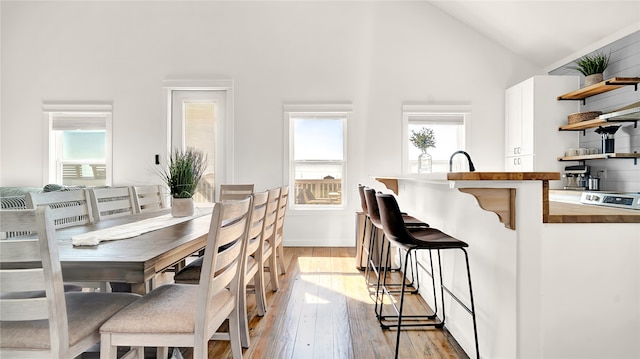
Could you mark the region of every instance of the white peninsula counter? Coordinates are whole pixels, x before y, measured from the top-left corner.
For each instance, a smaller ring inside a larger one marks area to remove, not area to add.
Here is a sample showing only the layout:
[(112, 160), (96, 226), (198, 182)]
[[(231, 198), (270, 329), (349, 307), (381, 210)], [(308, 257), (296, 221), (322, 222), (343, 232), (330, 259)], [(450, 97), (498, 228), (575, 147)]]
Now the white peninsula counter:
[[(549, 180), (560, 180), (560, 173), (524, 172), (467, 172), (393, 176), (379, 176), (375, 178), (398, 195), (398, 201), (402, 209), (453, 236), (468, 243), (474, 294), (476, 300), (480, 354), (484, 358), (640, 358), (640, 211), (624, 210), (618, 212), (569, 214), (561, 211), (574, 211), (549, 201)], [(446, 327), (470, 356), (475, 357), (471, 319), (467, 312), (452, 299), (445, 295), (447, 314)], [(443, 272), (446, 283), (460, 297), (468, 303), (466, 275), (462, 253), (443, 253)], [(433, 302), (426, 282), (421, 293), (431, 306)], [(428, 263), (426, 254), (420, 259)]]

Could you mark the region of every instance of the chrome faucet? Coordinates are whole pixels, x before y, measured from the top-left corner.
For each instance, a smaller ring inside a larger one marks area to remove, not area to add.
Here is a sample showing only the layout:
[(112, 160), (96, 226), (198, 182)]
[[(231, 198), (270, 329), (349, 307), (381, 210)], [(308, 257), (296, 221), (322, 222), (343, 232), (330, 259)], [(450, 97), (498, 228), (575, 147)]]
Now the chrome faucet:
[(475, 168), (469, 154), (466, 152), (462, 150), (458, 150), (451, 155), (449, 161), (449, 171), (452, 172), (453, 158), (458, 154), (464, 154), (466, 157), (468, 161), (469, 167), (469, 171), (474, 173), (475, 169)]

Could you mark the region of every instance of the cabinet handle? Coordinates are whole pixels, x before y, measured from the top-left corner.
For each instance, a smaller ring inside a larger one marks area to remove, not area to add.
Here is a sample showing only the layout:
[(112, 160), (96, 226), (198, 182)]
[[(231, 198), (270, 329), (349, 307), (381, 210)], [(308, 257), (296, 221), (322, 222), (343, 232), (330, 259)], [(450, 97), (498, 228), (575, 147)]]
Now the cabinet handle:
[(517, 165), (517, 160), (515, 157), (513, 160), (513, 164), (516, 165)]
[(518, 165), (522, 164), (521, 163), (521, 158), (518, 158), (517, 161), (518, 161)]

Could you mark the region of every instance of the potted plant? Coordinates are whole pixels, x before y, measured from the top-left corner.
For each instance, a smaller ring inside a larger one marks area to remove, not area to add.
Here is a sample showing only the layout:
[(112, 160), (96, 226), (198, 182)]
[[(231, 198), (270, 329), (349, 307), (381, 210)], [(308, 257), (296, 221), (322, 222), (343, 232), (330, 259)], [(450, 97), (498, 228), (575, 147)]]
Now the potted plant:
[(193, 195), (195, 194), (196, 188), (206, 168), (207, 162), (206, 156), (202, 151), (191, 148), (185, 150), (176, 148), (169, 156), (167, 166), (160, 171), (161, 176), (168, 187), (172, 200), (172, 215), (175, 217), (193, 216), (194, 208)]
[(603, 81), (603, 73), (609, 64), (610, 54), (605, 54), (598, 51), (594, 54), (586, 55), (574, 62), (576, 66), (569, 67), (570, 69), (577, 70), (585, 76), (584, 86), (586, 87)]
[(409, 139), (412, 144), (417, 148), (421, 150), (421, 154), (418, 158), (418, 173), (430, 173), (432, 170), (432, 159), (431, 155), (427, 152), (429, 148), (435, 148), (436, 140), (435, 141), (434, 129), (423, 127), (418, 130), (412, 130), (411, 135)]

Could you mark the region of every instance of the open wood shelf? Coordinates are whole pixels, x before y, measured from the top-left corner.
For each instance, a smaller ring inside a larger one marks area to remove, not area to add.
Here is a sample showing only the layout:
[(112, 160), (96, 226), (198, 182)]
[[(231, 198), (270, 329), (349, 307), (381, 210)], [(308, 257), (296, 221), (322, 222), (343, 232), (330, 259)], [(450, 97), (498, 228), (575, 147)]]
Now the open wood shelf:
[(559, 128), (560, 131), (583, 131), (590, 128), (593, 128), (611, 123), (617, 123), (634, 122), (634, 128), (637, 127), (637, 122), (640, 121), (640, 102), (631, 105), (631, 107), (600, 115), (598, 118), (590, 120), (578, 122), (561, 126)]
[(598, 154), (578, 156), (568, 156), (558, 157), (558, 161), (583, 161), (588, 160), (609, 159), (619, 159), (621, 158), (634, 159), (634, 164), (637, 164), (637, 159), (640, 158), (640, 153), (606, 153), (604, 154)]
[(616, 89), (624, 86), (631, 85), (635, 86), (636, 91), (640, 81), (640, 77), (615, 77), (590, 86), (579, 89), (557, 97), (558, 100), (583, 100), (589, 97)]

